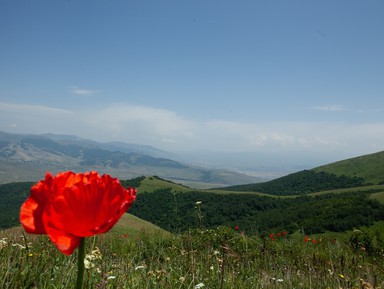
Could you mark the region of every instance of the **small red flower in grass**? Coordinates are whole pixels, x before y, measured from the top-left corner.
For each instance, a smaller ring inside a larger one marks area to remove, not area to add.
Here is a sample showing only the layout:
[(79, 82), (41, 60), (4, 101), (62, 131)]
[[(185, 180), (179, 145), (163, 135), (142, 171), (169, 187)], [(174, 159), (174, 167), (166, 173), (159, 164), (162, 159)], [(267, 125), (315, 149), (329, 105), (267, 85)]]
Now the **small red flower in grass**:
[(307, 243), (309, 239), (309, 237), (307, 236), (304, 237), (304, 242)]
[(104, 233), (110, 230), (124, 213), (125, 213), (134, 201), (136, 196), (136, 190), (132, 188), (125, 189), (120, 183), (118, 179), (112, 177), (106, 174), (101, 177), (97, 172), (78, 173), (70, 172), (61, 172), (54, 176), (47, 172), (45, 179), (40, 181), (31, 188), (31, 193), (29, 197), (23, 204), (20, 211), (20, 220), (23, 226), (28, 233), (40, 234), (47, 234), (56, 247), (65, 255), (70, 255), (79, 245), (82, 238)]
[(239, 226), (237, 225), (233, 228), (237, 231), (239, 230)]

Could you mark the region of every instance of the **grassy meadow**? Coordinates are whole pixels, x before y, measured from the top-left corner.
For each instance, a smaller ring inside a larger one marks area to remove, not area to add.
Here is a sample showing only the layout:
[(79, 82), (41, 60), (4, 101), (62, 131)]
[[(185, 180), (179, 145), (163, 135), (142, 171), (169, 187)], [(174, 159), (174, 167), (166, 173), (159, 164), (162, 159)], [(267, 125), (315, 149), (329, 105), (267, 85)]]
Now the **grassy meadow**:
[[(257, 289), (261, 288), (312, 289), (384, 289), (384, 187), (382, 162), (384, 157), (384, 152), (316, 168), (323, 180), (318, 181), (319, 174), (307, 171), (299, 172), (261, 185), (253, 184), (215, 189), (195, 189), (153, 176), (121, 181), (123, 185), (136, 187), (139, 191), (138, 197), (130, 210), (132, 214), (125, 214), (110, 232), (86, 239), (86, 270), (84, 282), (85, 288), (107, 289), (141, 288), (216, 289)], [(46, 236), (28, 235), (17, 225), (20, 206), (29, 193), (30, 183), (12, 183), (0, 185), (0, 247), (0, 288), (9, 289), (29, 288), (44, 289), (74, 288), (77, 271), (77, 251), (68, 257), (60, 253)]]
[[(372, 227), (345, 233), (328, 233), (316, 235), (305, 235), (300, 232), (289, 234), (282, 230), (269, 232), (261, 236), (248, 236), (242, 232), (240, 228), (219, 227), (215, 229), (196, 229), (178, 234), (170, 234), (149, 223), (130, 215), (126, 214), (110, 232), (87, 239), (85, 284), (87, 288), (271, 288), (384, 288), (384, 252), (382, 246), (384, 242), (384, 223), (378, 223)], [(0, 288), (72, 288), (76, 278), (76, 252), (68, 257), (60, 253), (49, 240), (47, 236), (30, 235), (23, 232), (20, 227), (0, 231)]]

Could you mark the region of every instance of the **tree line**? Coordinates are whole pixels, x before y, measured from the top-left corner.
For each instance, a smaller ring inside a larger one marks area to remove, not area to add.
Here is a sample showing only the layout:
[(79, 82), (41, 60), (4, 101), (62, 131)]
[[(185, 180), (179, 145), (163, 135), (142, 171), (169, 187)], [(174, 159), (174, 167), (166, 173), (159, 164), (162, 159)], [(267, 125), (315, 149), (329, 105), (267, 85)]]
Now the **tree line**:
[(357, 187), (364, 185), (364, 179), (357, 177), (351, 177), (343, 175), (341, 177), (334, 174), (323, 172), (315, 172), (311, 170), (304, 170), (299, 172), (295, 173), (273, 180), (261, 183), (232, 186), (226, 187), (225, 190), (236, 191), (244, 191), (259, 192), (274, 195), (299, 195), (328, 190)]
[(316, 196), (302, 196), (294, 198), (277, 198), (247, 194), (220, 194), (196, 191), (175, 193), (168, 189), (163, 189), (150, 193), (140, 193), (129, 212), (166, 230), (173, 232), (179, 232), (195, 227), (214, 228), (221, 225), (237, 227), (252, 234), (260, 233), (275, 229), (283, 229), (291, 232), (299, 230), (309, 233), (317, 233), (327, 231), (346, 231), (363, 225), (368, 226), (379, 220), (384, 220), (384, 206), (375, 200), (370, 199), (367, 192), (354, 192), (339, 194), (328, 194)]

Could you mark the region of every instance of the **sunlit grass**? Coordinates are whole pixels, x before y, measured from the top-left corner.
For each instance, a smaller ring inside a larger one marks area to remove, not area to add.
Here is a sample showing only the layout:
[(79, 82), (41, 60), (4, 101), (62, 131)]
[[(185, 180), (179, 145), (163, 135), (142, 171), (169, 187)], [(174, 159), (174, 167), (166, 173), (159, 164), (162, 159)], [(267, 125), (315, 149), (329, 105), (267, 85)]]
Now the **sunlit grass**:
[(383, 203), (384, 205), (384, 191), (382, 192), (374, 193), (370, 195), (370, 198), (375, 199), (381, 203)]
[[(346, 234), (327, 234), (308, 236), (305, 243), (305, 236), (299, 232), (285, 235), (275, 232), (274, 238), (270, 238), (268, 234), (264, 236), (247, 236), (231, 228), (221, 227), (213, 230), (197, 229), (178, 235), (164, 234), (157, 230), (138, 226), (128, 232), (117, 227), (108, 233), (87, 239), (88, 267), (85, 278), (88, 288), (260, 288), (384, 288), (383, 250), (370, 254), (363, 248), (353, 249)], [(1, 247), (0, 270), (0, 288), (70, 288), (74, 282), (76, 274), (76, 253), (69, 257), (62, 255), (45, 236), (24, 235), (19, 227), (0, 232)]]

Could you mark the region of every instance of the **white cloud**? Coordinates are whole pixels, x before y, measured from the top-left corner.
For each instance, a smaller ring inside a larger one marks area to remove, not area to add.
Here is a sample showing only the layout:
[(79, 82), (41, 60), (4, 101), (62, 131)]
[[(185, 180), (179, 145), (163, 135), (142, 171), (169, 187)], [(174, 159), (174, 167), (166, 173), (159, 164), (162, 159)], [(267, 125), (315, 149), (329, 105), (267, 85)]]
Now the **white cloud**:
[(40, 105), (21, 104), (9, 103), (0, 102), (0, 111), (2, 111), (5, 113), (27, 114), (45, 114), (43, 115), (50, 114), (70, 114), (73, 112), (72, 111), (64, 109), (56, 108)]
[(92, 90), (88, 89), (80, 88), (76, 86), (71, 86), (70, 89), (71, 93), (75, 95), (84, 96), (88, 96), (93, 95), (100, 92), (101, 91), (96, 90)]
[(343, 106), (339, 105), (327, 105), (323, 106), (316, 106), (312, 107), (313, 109), (322, 111), (333, 112), (345, 111), (346, 110)]
[(218, 151), (297, 151), (304, 150), (325, 152), (330, 151), (349, 151), (356, 155), (384, 149), (384, 122), (355, 124), (336, 122), (242, 122), (221, 120), (199, 121), (189, 120), (172, 111), (156, 108), (123, 104), (116, 104), (97, 109), (81, 108), (72, 111), (44, 106), (22, 104), (0, 103), (0, 130), (18, 133), (43, 133), (47, 132), (71, 134), (100, 141), (122, 141), (150, 145), (171, 151), (206, 149)]

